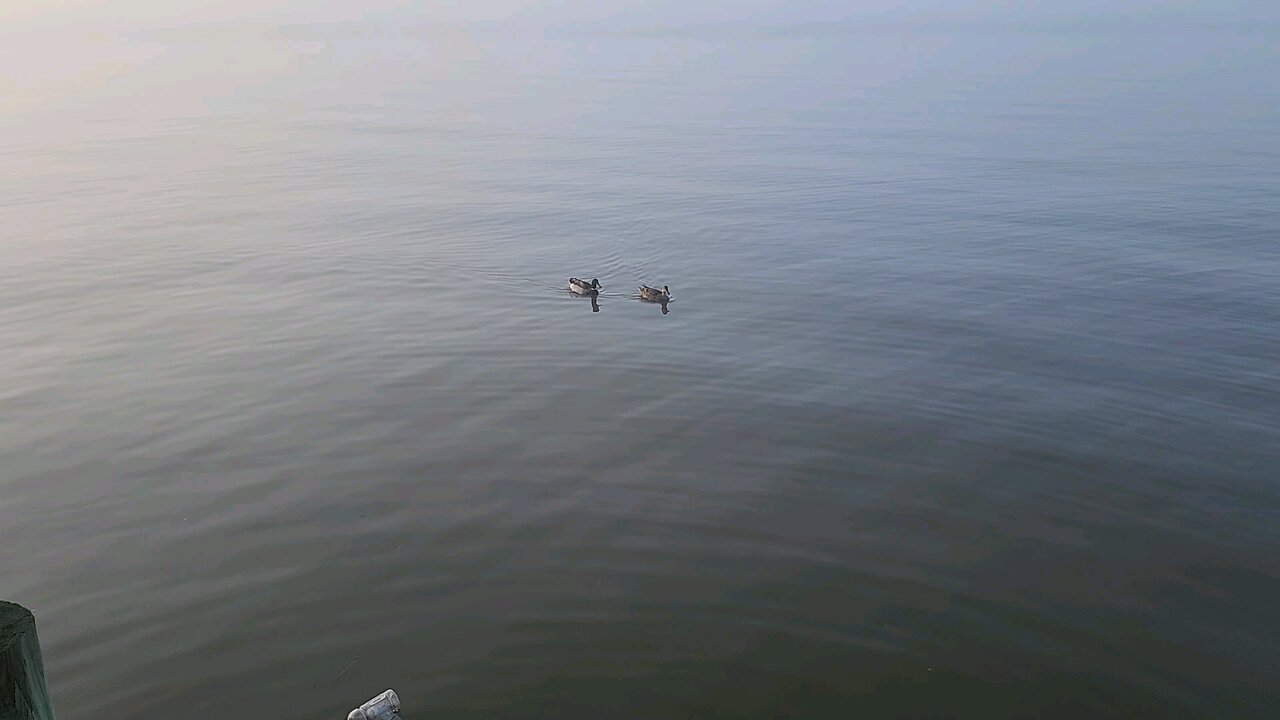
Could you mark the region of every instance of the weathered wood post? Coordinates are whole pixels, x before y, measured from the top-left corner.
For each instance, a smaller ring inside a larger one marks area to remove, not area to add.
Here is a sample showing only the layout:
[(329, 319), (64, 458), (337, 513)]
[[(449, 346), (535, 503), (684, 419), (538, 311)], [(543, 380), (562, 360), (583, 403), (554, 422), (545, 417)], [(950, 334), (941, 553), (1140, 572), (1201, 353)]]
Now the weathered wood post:
[(0, 600), (0, 720), (54, 720), (55, 716), (48, 694), (34, 616), (28, 609), (13, 603)]

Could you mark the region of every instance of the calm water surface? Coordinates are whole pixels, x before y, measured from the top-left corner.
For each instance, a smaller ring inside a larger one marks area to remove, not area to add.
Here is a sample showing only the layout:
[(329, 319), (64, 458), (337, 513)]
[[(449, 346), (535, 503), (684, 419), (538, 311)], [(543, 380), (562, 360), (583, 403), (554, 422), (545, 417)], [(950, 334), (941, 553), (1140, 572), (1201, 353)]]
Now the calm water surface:
[[(0, 135), (0, 595), (36, 610), (60, 718), (235, 717), (251, 706), (280, 718), (333, 719), (386, 686), (400, 691), (409, 717), (1269, 717), (1280, 697), (1280, 53), (1264, 31), (1181, 28), (1110, 33), (916, 30), (585, 33), (334, 25), (5, 36)], [(602, 279), (599, 311), (561, 289), (569, 274)], [(669, 313), (633, 298), (637, 283), (671, 284)]]

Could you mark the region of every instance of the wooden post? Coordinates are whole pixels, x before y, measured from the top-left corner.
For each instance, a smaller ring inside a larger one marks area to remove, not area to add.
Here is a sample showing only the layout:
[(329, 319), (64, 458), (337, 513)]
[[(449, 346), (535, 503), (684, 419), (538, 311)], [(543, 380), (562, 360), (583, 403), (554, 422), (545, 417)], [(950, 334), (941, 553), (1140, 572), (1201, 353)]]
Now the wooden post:
[(55, 720), (45, 680), (41, 653), (33, 614), (23, 606), (0, 600), (0, 720)]

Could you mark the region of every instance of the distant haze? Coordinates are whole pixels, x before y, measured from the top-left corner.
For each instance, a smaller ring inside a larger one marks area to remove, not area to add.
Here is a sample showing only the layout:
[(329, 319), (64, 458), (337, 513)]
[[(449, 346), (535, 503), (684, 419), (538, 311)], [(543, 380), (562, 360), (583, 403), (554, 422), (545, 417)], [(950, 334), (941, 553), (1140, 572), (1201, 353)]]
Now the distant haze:
[(851, 2), (831, 0), (705, 0), (693, 2), (686, 0), (434, 0), (335, 0), (328, 2), (293, 0), (198, 0), (182, 3), (150, 0), (12, 0), (0, 6), (0, 27), (12, 31), (17, 23), (44, 27), (91, 24), (116, 26), (163, 25), (190, 22), (214, 22), (253, 19), (318, 22), (409, 17), (432, 22), (458, 22), (516, 20), (562, 23), (585, 22), (664, 23), (760, 21), (774, 23), (791, 23), (867, 19), (973, 21), (993, 19), (1028, 21), (1208, 21), (1231, 22), (1280, 20), (1279, 4), (1266, 0), (1164, 0), (1055, 0), (1048, 2), (1020, 2), (1013, 0), (862, 0)]

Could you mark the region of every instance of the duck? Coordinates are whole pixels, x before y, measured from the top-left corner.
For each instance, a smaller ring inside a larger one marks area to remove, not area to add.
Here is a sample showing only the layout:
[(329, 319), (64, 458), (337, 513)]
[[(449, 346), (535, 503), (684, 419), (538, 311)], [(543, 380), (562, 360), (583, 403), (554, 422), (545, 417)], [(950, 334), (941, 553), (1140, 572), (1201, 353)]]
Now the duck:
[(641, 298), (652, 302), (667, 303), (670, 299), (670, 294), (669, 287), (664, 285), (661, 290), (647, 286), (641, 285), (638, 290)]
[(586, 281), (575, 277), (571, 277), (568, 282), (568, 289), (572, 292), (579, 294), (596, 294), (602, 287), (598, 280), (593, 278), (589, 283)]

